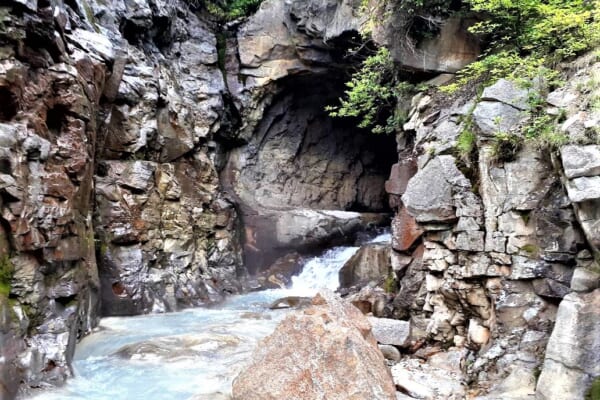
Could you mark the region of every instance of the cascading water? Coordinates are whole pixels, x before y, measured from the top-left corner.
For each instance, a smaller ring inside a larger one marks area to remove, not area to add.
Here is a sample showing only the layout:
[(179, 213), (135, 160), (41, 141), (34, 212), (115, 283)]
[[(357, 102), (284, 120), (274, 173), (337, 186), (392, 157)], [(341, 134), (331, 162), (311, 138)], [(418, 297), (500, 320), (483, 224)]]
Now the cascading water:
[[(305, 265), (301, 274), (293, 278), (292, 288), (267, 290), (233, 297), (217, 307), (192, 309), (174, 313), (145, 315), (133, 317), (118, 317), (106, 318), (101, 321), (99, 331), (87, 337), (78, 345), (73, 366), (75, 376), (62, 388), (43, 392), (31, 398), (38, 400), (146, 400), (150, 399), (171, 400), (216, 400), (228, 398), (233, 378), (237, 375), (259, 340), (272, 332), (276, 325), (289, 311), (268, 309), (269, 303), (286, 296), (313, 296), (321, 288), (336, 289), (338, 285), (338, 272), (345, 262), (360, 248), (343, 246), (333, 248), (309, 260)], [(390, 234), (385, 232), (369, 242), (389, 242)]]

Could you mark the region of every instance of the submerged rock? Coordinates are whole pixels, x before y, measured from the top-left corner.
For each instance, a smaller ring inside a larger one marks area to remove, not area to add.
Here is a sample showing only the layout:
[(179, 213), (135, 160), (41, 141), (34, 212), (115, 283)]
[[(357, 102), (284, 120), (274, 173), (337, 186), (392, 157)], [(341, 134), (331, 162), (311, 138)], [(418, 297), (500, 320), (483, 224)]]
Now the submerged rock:
[(298, 275), (302, 270), (304, 259), (298, 252), (293, 252), (289, 254), (278, 258), (269, 268), (258, 275), (257, 279), (260, 289), (284, 288), (290, 286), (293, 276)]
[(289, 296), (277, 300), (272, 303), (269, 307), (269, 309), (294, 308), (300, 308), (305, 307), (311, 304), (311, 297)]
[(273, 334), (267, 337), (254, 352), (250, 365), (240, 373), (233, 383), (233, 400), (312, 400), (317, 399), (340, 400), (395, 400), (395, 388), (383, 357), (372, 334), (368, 322), (358, 309), (341, 301), (337, 296), (330, 292), (324, 292), (313, 298), (313, 306), (299, 314), (292, 314), (280, 323)]
[(237, 336), (220, 334), (196, 336), (189, 334), (187, 335), (161, 337), (124, 346), (115, 352), (114, 355), (120, 358), (140, 361), (157, 360), (170, 360), (188, 358), (194, 358), (204, 353), (208, 353), (220, 351), (226, 348), (235, 348), (240, 344), (240, 340)]

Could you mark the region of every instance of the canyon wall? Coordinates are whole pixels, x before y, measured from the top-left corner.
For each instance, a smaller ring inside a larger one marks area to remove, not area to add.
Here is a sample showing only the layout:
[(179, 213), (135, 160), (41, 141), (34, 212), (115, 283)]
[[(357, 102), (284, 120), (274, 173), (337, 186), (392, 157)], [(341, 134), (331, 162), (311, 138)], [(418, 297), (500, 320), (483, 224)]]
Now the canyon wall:
[[(529, 108), (529, 91), (503, 80), (478, 95), (467, 90), (454, 97), (425, 92), (413, 97), (408, 121), (396, 137), (373, 137), (350, 121), (330, 120), (323, 108), (342, 95), (347, 74), (360, 59), (348, 55), (367, 21), (361, 0), (315, 0), (305, 4), (288, 0), (268, 0), (249, 18), (222, 25), (184, 1), (11, 0), (0, 13), (0, 398), (12, 398), (18, 388), (58, 384), (71, 374), (69, 365), (76, 341), (94, 327), (99, 316), (163, 312), (212, 302), (253, 287), (251, 276), (293, 250), (310, 252), (336, 241), (348, 240), (359, 229), (384, 223), (392, 211), (391, 276), (399, 287), (377, 293), (377, 314), (409, 322), (413, 353), (425, 344), (461, 348), (462, 377), (469, 388), (509, 395), (518, 389), (533, 393), (540, 370), (538, 396), (586, 390), (597, 371), (598, 340), (592, 335), (600, 320), (593, 306), (598, 300), (598, 183), (600, 151), (595, 145), (569, 145), (553, 153), (528, 145), (506, 160), (498, 157), (494, 136), (497, 130), (519, 134)], [(404, 17), (390, 4), (392, 16), (372, 31), (375, 42), (389, 46), (398, 66), (425, 76), (456, 71), (477, 57), (479, 45), (467, 32), (468, 20), (450, 19), (431, 37), (405, 44)], [(545, 96), (548, 113), (565, 113), (563, 130), (573, 136), (590, 134), (599, 121), (589, 104), (592, 95), (579, 90), (591, 81), (598, 66), (588, 59), (574, 65), (571, 84)], [(466, 156), (455, 151), (464, 128), (476, 129), (475, 153)]]
[(220, 191), (215, 159), (221, 154), (213, 137), (220, 127), (225, 85), (218, 63), (216, 39), (209, 26), (182, 4), (175, 2), (102, 2), (14, 1), (0, 8), (1, 67), (0, 74), (2, 185), (2, 261), (0, 398), (11, 398), (20, 381), (34, 387), (59, 383), (71, 374), (69, 365), (77, 339), (92, 329), (100, 315), (127, 315), (155, 311), (162, 312), (213, 301), (241, 290), (240, 277), (244, 275), (235, 207)]
[[(460, 376), (467, 384), (456, 396), (471, 395), (478, 399), (509, 398), (583, 399), (598, 373), (598, 313), (591, 310), (597, 301), (600, 278), (597, 260), (596, 178), (599, 149), (595, 142), (598, 113), (591, 103), (597, 90), (592, 83), (599, 65), (591, 55), (578, 60), (565, 72), (569, 83), (549, 94), (541, 87), (528, 88), (502, 79), (478, 95), (467, 90), (450, 97), (439, 92), (421, 93), (413, 97), (409, 120), (397, 135), (400, 162), (394, 166), (386, 186), (396, 211), (392, 226), (393, 232), (391, 262), (399, 287), (397, 293), (388, 296), (384, 315), (410, 321), (413, 343), (445, 343), (458, 357)], [(553, 148), (524, 138), (525, 127), (531, 117), (532, 96), (537, 94), (543, 97), (543, 114), (563, 115), (552, 129), (567, 136), (572, 144)], [(499, 133), (516, 135), (523, 144), (509, 149), (500, 147)], [(458, 142), (465, 139), (465, 130), (475, 133), (469, 154), (458, 150)], [(448, 381), (433, 378), (429, 384), (432, 391), (448, 389)], [(416, 371), (406, 365), (397, 369), (398, 376), (417, 378)], [(411, 382), (409, 378), (402, 386), (410, 389)]]
[[(353, 61), (344, 60), (350, 36), (355, 37), (362, 20), (358, 15), (359, 2), (317, 2), (306, 9), (292, 2), (267, 1), (250, 20), (223, 25), (185, 1), (12, 0), (0, 6), (0, 206), (0, 398), (12, 398), (20, 384), (22, 388), (59, 384), (72, 374), (69, 366), (77, 340), (94, 328), (100, 316), (163, 312), (214, 302), (250, 287), (243, 251), (256, 250), (258, 255), (246, 259), (251, 274), (269, 265), (277, 256), (295, 249), (311, 251), (334, 240), (347, 240), (359, 229), (384, 222), (388, 210), (383, 187), (388, 168), (395, 160), (392, 138), (383, 138), (378, 145), (350, 125), (328, 121), (322, 107), (343, 89), (342, 73)], [(280, 246), (278, 251), (267, 255), (270, 248)]]

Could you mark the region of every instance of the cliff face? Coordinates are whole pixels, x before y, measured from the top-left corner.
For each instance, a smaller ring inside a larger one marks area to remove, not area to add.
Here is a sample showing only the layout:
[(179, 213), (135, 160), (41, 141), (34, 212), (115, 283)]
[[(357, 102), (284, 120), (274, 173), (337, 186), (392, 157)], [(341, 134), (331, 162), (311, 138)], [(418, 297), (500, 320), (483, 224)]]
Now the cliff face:
[[(346, 55), (366, 21), (359, 0), (267, 1), (248, 19), (221, 27), (183, 1), (12, 0), (0, 9), (0, 369), (0, 398), (12, 398), (21, 381), (30, 386), (59, 383), (71, 374), (69, 366), (77, 339), (93, 328), (99, 316), (162, 312), (211, 302), (246, 288), (246, 276), (270, 265), (279, 256), (293, 250), (310, 250), (350, 235), (366, 225), (382, 223), (390, 210), (394, 212), (391, 262), (400, 291), (388, 297), (380, 313), (410, 321), (415, 342), (431, 341), (466, 347), (464, 378), (485, 390), (508, 376), (507, 383), (493, 390), (510, 394), (516, 381), (532, 393), (548, 340), (551, 345), (540, 377), (539, 396), (585, 389), (596, 375), (599, 362), (585, 354), (600, 354), (595, 332), (600, 319), (592, 305), (598, 301), (598, 182), (600, 158), (597, 146), (566, 146), (556, 155), (526, 146), (511, 160), (498, 161), (494, 148), (494, 132), (516, 130), (527, 118), (528, 92), (503, 80), (479, 97), (468, 95), (451, 99), (421, 94), (412, 99), (409, 121), (397, 137), (373, 137), (349, 123), (328, 119), (322, 108), (343, 93), (343, 73), (357, 61)], [(391, 3), (383, 15), (393, 15), (372, 32), (377, 43), (390, 46), (394, 60), (404, 68), (427, 73), (452, 73), (476, 57), (480, 47), (466, 32), (467, 21), (451, 18), (436, 34), (417, 43), (403, 43), (405, 18)], [(583, 62), (570, 85), (547, 96), (549, 112), (565, 112), (564, 129), (575, 137), (595, 129), (598, 119), (578, 85), (589, 85), (598, 66)], [(477, 128), (477, 157), (464, 159), (454, 151), (466, 123)], [(561, 373), (575, 377), (558, 389)]]
[[(326, 43), (355, 33), (360, 23), (356, 10), (359, 4), (316, 3), (307, 10), (290, 2), (267, 2), (255, 16), (241, 26), (220, 27), (182, 1), (11, 1), (0, 8), (0, 166), (1, 170), (0, 267), (0, 390), (10, 399), (21, 381), (30, 386), (59, 383), (71, 374), (69, 366), (77, 339), (92, 329), (100, 315), (125, 315), (166, 311), (211, 302), (243, 289), (247, 271), (242, 261), (243, 249), (258, 249), (258, 257), (248, 256), (251, 271), (267, 266), (277, 256), (290, 250), (314, 248), (349, 234), (370, 223), (380, 223), (384, 216), (345, 211), (388, 211), (382, 184), (395, 155), (391, 137), (371, 145), (364, 134), (347, 125), (327, 123), (322, 106), (342, 89), (339, 75), (348, 42)], [(265, 257), (275, 237), (282, 249)], [(266, 200), (279, 191), (278, 204)]]
[[(463, 378), (475, 388), (473, 393), (490, 391), (492, 398), (526, 398), (535, 394), (542, 399), (583, 399), (598, 371), (598, 360), (591, 354), (598, 354), (598, 314), (592, 307), (598, 300), (597, 230), (595, 185), (598, 145), (573, 144), (554, 152), (527, 142), (516, 153), (504, 155), (498, 145), (497, 131), (521, 136), (529, 118), (531, 91), (509, 81), (501, 80), (477, 96), (462, 95), (450, 99), (438, 93), (432, 96), (421, 94), (412, 99), (411, 119), (398, 136), (400, 162), (394, 166), (386, 186), (397, 211), (393, 222), (392, 265), (401, 287), (389, 306), (390, 314), (410, 321), (415, 339), (429, 339), (475, 350), (471, 355), (463, 354)], [(597, 124), (597, 110), (589, 105), (596, 90), (591, 83), (598, 67), (590, 57), (583, 57), (568, 73), (570, 84), (544, 96), (545, 114), (564, 113), (564, 121), (555, 128), (575, 143), (592, 142)], [(476, 132), (470, 155), (460, 154), (455, 148), (464, 130)]]
[(219, 299), (224, 293), (240, 291), (239, 276), (243, 274), (235, 208), (220, 193), (215, 161), (220, 153), (212, 137), (219, 128), (225, 84), (217, 63), (216, 39), (207, 26), (182, 3), (146, 2), (14, 2), (1, 8), (0, 39), (2, 43), (0, 76), (2, 184), (2, 298), (0, 386), (3, 398), (10, 397), (21, 380), (32, 386), (59, 382), (70, 374), (69, 365), (77, 339), (94, 326), (102, 306), (103, 315), (122, 315), (156, 311), (166, 311)]

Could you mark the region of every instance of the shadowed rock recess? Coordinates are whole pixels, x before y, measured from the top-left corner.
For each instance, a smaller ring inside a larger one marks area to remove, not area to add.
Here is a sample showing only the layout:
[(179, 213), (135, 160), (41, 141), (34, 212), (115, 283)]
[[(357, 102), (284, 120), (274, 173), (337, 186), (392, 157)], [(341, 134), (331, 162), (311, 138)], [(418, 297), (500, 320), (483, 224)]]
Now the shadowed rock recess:
[[(253, 15), (222, 25), (197, 2), (175, 0), (4, 0), (0, 6), (0, 399), (11, 399), (37, 388), (60, 384), (72, 374), (71, 365), (76, 343), (96, 326), (100, 317), (170, 311), (217, 302), (232, 293), (287, 284), (306, 256), (333, 244), (351, 242), (358, 231), (392, 222), (392, 242), (365, 244), (341, 270), (343, 301), (326, 294), (302, 314), (291, 314), (266, 342), (274, 351), (258, 350), (251, 362), (267, 361), (279, 372), (277, 350), (294, 360), (282, 366), (293, 380), (299, 373), (316, 396), (364, 399), (582, 399), (600, 375), (600, 312), (600, 147), (588, 137), (600, 128), (598, 106), (600, 64), (591, 55), (574, 61), (563, 86), (541, 97), (536, 107), (562, 119), (557, 128), (573, 142), (549, 153), (527, 142), (509, 158), (498, 157), (497, 131), (521, 137), (530, 118), (531, 90), (502, 79), (477, 96), (464, 93), (448, 97), (428, 88), (405, 102), (408, 120), (395, 136), (376, 136), (356, 127), (356, 121), (329, 118), (323, 108), (343, 95), (345, 82), (364, 54), (347, 52), (361, 42), (357, 32), (370, 27), (373, 40), (362, 49), (387, 46), (396, 65), (420, 78), (444, 74), (428, 83), (441, 82), (479, 56), (480, 46), (467, 30), (474, 20), (425, 15), (410, 19), (400, 1), (388, 1), (369, 16), (370, 4), (361, 0), (265, 0)], [(305, 359), (315, 350), (304, 329), (320, 338), (315, 376), (339, 361), (361, 377), (358, 386), (340, 369), (340, 379), (324, 389), (301, 370), (288, 335), (298, 335)], [(247, 370), (236, 379), (235, 398), (287, 398), (289, 387), (278, 381), (256, 388), (273, 370), (257, 369), (258, 382)], [(457, 145), (465, 131), (474, 132), (471, 155), (460, 154)], [(411, 37), (412, 23), (429, 25), (423, 37)], [(380, 348), (393, 366), (389, 375)], [(365, 320), (349, 302), (371, 317)]]

